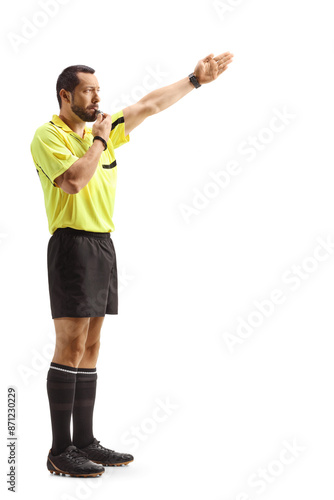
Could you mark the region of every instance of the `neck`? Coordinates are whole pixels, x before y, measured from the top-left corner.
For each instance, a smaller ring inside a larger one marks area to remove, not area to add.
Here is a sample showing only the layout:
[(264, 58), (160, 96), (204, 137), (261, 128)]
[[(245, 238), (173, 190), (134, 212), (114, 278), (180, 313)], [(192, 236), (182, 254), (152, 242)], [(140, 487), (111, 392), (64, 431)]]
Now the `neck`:
[(81, 137), (83, 138), (84, 136), (85, 122), (83, 122), (80, 118), (73, 116), (75, 117), (70, 117), (60, 112), (59, 114), (59, 118), (72, 130)]

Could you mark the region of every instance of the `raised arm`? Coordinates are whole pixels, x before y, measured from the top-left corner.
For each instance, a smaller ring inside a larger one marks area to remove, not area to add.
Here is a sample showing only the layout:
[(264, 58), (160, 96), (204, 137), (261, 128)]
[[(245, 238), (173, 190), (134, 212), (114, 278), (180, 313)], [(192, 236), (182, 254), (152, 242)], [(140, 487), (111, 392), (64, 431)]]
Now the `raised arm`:
[[(123, 109), (125, 130), (125, 135), (129, 134), (132, 130), (145, 120), (147, 117), (162, 111), (175, 103), (195, 88), (188, 76), (172, 84), (153, 91), (148, 94), (136, 103), (128, 107)], [(227, 69), (228, 65), (232, 60), (233, 56), (230, 52), (226, 52), (214, 58), (212, 53), (199, 61), (196, 66), (193, 72), (200, 85), (212, 82), (214, 80)]]

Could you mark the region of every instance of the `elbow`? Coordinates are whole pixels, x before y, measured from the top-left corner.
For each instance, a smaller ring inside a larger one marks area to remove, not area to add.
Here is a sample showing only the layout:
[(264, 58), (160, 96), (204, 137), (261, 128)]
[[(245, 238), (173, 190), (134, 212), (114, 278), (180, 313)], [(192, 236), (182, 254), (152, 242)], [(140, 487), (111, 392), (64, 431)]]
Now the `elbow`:
[(148, 103), (147, 108), (147, 115), (150, 116), (151, 116), (160, 112), (160, 108), (159, 108), (158, 104), (155, 104), (151, 102), (152, 103)]
[(157, 102), (148, 95), (148, 96), (143, 97), (141, 101), (139, 101), (142, 105), (142, 107), (141, 112), (144, 119), (157, 113), (160, 111), (159, 107)]
[(67, 181), (66, 183), (65, 181), (61, 187), (65, 193), (70, 194), (70, 195), (79, 193), (82, 188), (76, 182), (72, 181)]
[(80, 192), (82, 188), (82, 185), (81, 187), (76, 183), (71, 183), (70, 187), (70, 191), (69, 194), (76, 194)]
[(83, 186), (80, 186), (79, 182), (78, 181), (74, 176), (70, 175), (70, 174), (69, 170), (63, 174), (62, 182), (61, 182), (60, 186), (63, 190), (65, 192), (68, 194), (76, 194), (81, 190)]
[(73, 195), (74, 194), (75, 194), (79, 193), (81, 189), (77, 187), (75, 187), (68, 193)]

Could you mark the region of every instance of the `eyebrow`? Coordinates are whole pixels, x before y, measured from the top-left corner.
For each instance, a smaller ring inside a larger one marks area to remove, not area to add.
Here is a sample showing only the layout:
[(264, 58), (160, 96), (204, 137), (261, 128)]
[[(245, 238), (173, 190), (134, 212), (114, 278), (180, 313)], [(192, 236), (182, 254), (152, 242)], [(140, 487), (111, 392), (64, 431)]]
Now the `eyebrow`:
[(100, 91), (100, 87), (98, 86), (99, 87), (91, 86), (88, 86), (84, 87), (85, 89), (92, 88), (98, 88)]

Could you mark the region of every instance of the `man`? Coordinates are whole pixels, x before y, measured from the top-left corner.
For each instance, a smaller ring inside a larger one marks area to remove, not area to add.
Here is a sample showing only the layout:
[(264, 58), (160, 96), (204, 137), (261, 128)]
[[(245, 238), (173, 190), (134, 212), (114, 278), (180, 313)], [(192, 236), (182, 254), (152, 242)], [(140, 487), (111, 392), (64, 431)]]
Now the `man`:
[[(119, 453), (102, 446), (93, 434), (93, 413), (97, 381), (96, 367), (100, 342), (100, 333), (105, 314), (118, 314), (116, 255), (110, 233), (114, 231), (113, 216), (116, 176), (115, 149), (129, 141), (129, 133), (148, 117), (162, 111), (175, 103), (195, 88), (214, 80), (225, 71), (234, 55), (227, 52), (215, 57), (211, 54), (199, 61), (192, 74), (173, 84), (151, 92), (136, 103), (112, 115), (99, 112), (99, 85), (93, 69), (86, 66), (72, 66), (65, 69), (57, 79), (57, 97), (60, 108), (59, 115), (53, 115), (52, 120), (38, 128), (31, 143), (31, 152), (43, 190), (50, 235), (47, 252), (48, 277), (51, 311), (56, 333), (55, 351), (47, 377), (47, 390), (50, 408), (53, 441), (47, 460), (47, 467), (51, 473), (82, 477), (100, 476), (105, 470), (103, 466), (125, 465), (134, 460), (132, 455)], [(73, 438), (70, 433), (71, 418), (73, 418)], [(86, 126), (86, 122), (95, 122), (91, 129)]]

